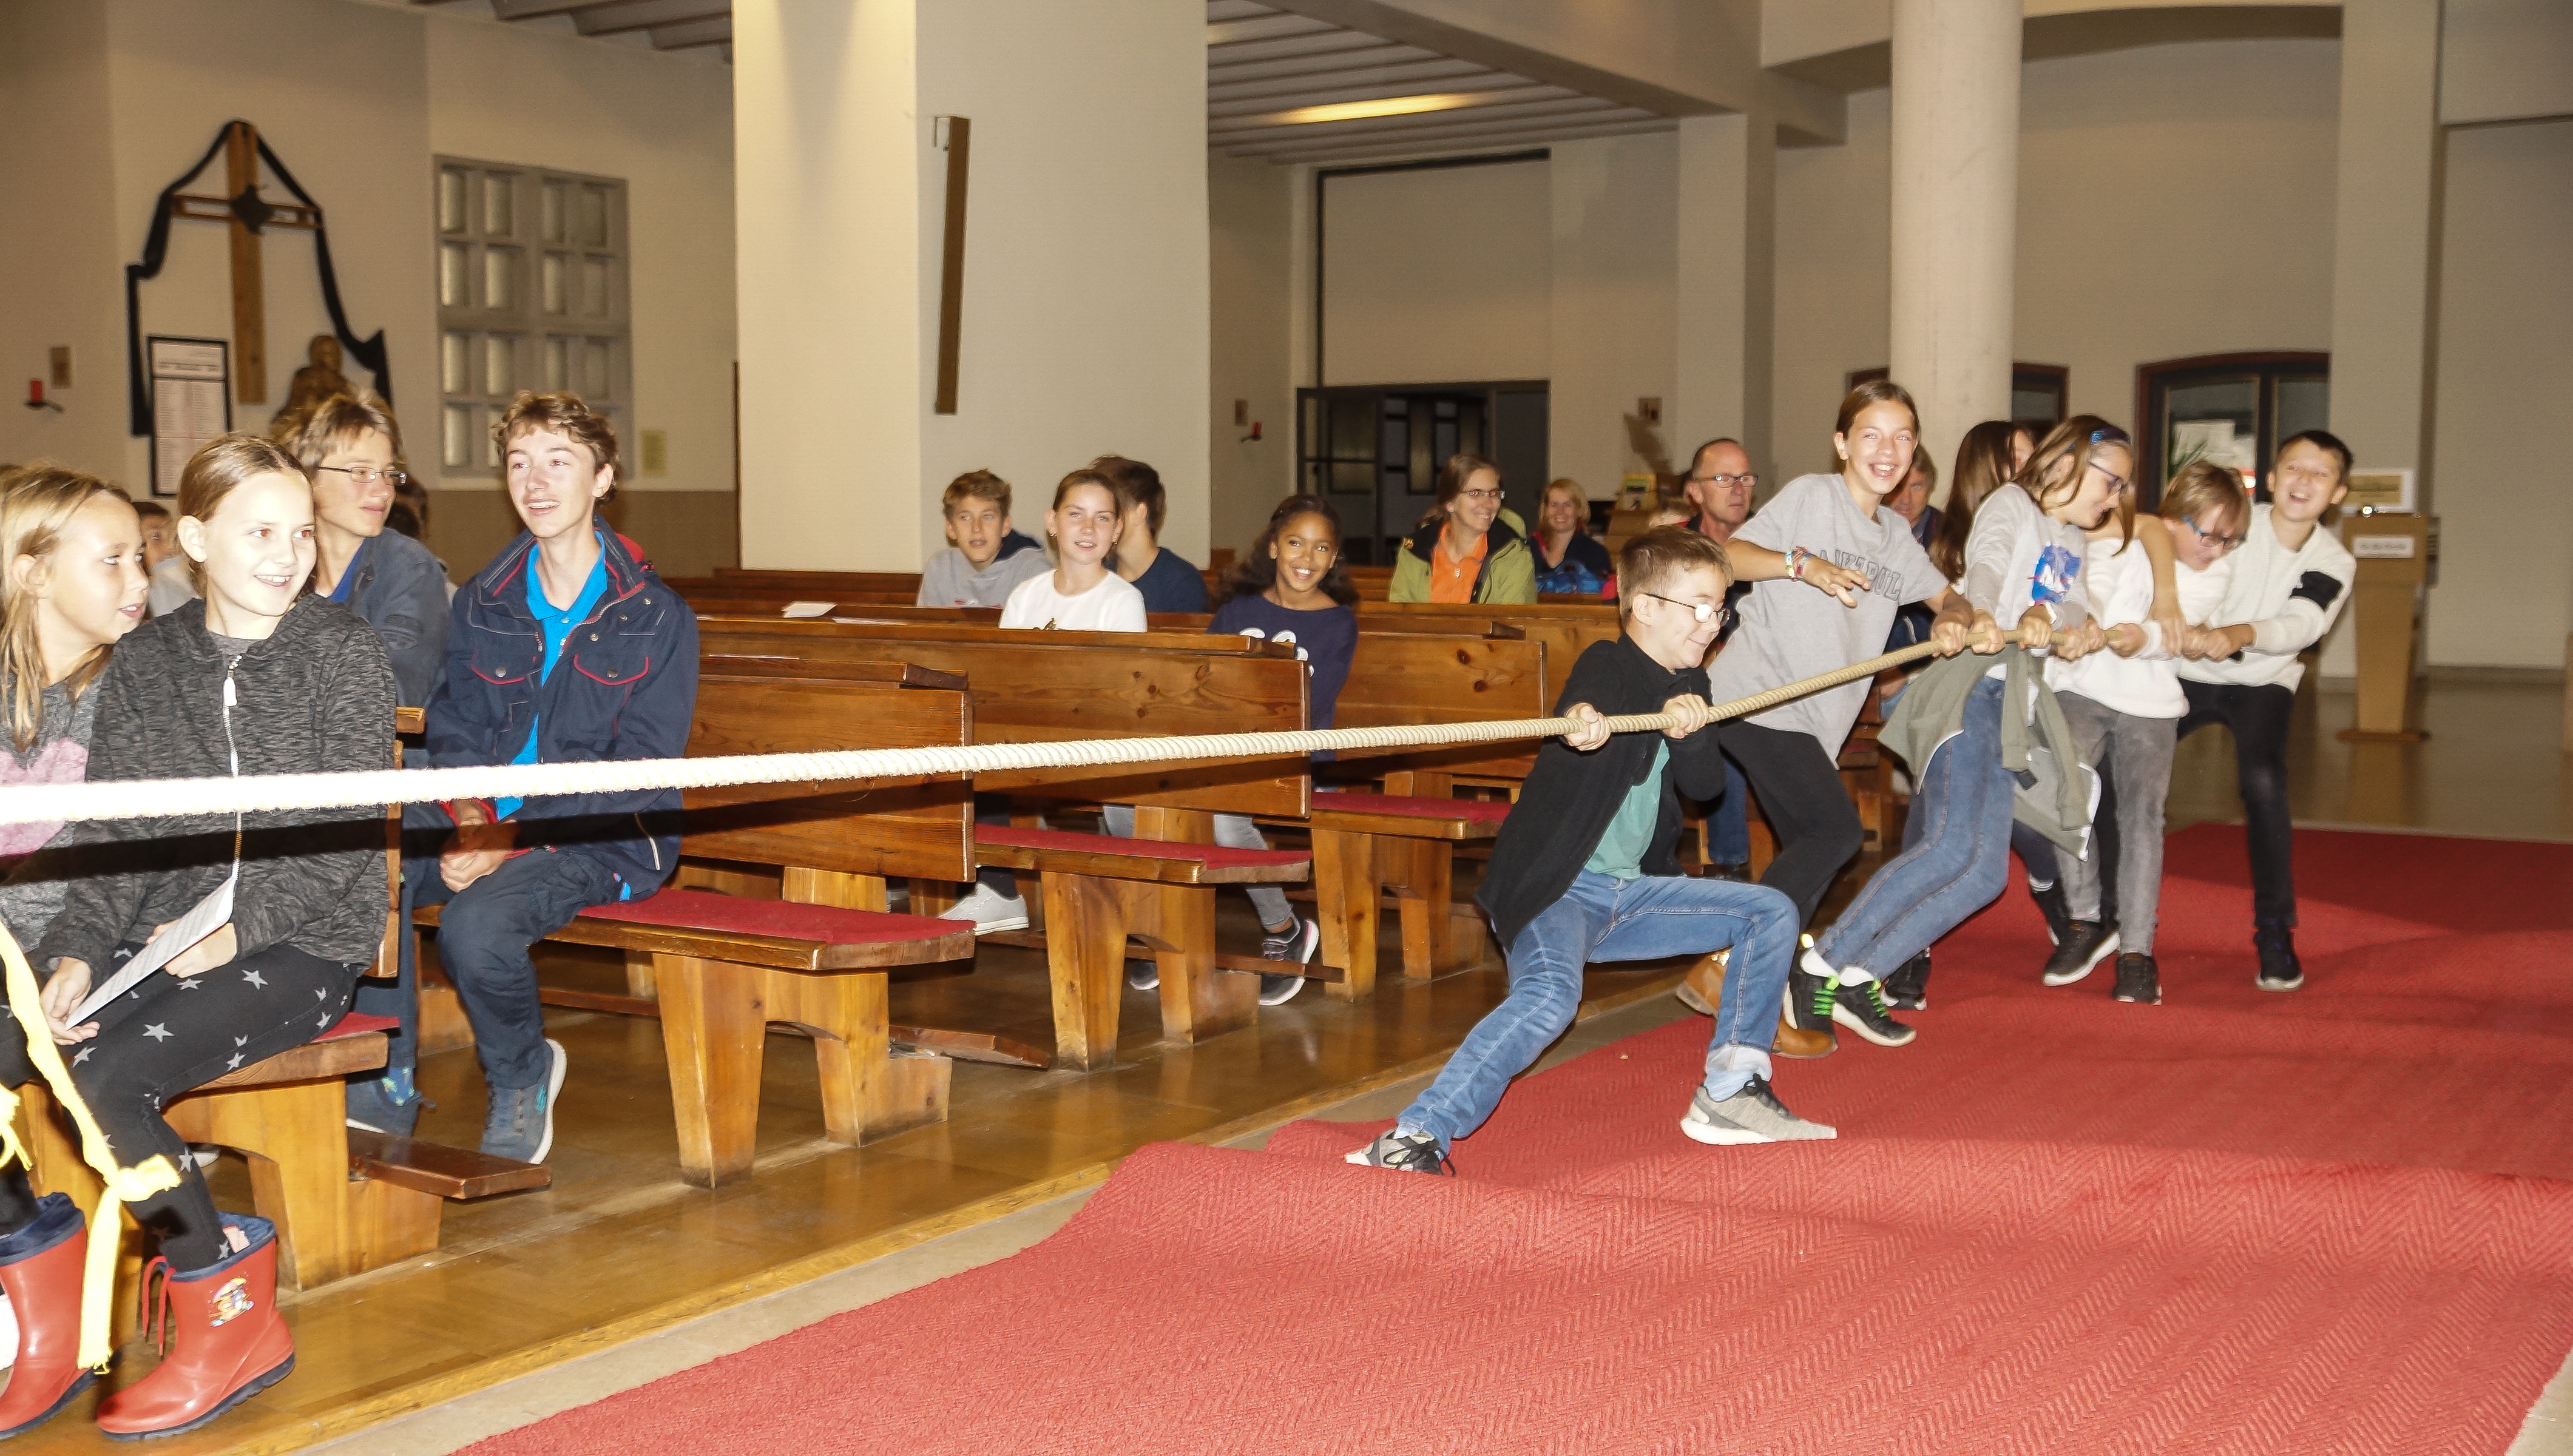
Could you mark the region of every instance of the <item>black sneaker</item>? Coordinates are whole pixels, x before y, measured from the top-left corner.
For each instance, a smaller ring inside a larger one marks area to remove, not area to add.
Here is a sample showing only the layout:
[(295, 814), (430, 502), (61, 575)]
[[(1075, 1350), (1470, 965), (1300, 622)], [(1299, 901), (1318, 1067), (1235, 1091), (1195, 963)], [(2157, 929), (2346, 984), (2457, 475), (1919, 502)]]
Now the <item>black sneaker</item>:
[(2032, 883), (2031, 894), (2045, 918), (2052, 944), (2061, 946), (2074, 922), (2060, 881), (2040, 889)]
[(1917, 1036), (1917, 1030), (1891, 1018), (1881, 983), (1871, 980), (1855, 984), (1839, 986), (1833, 1000), (1832, 1019), (1879, 1046), (1896, 1047), (1906, 1045)]
[(2112, 999), (2122, 1003), (2158, 1005), (2161, 1001), (2156, 961), (2149, 954), (2130, 953), (2119, 956), (2116, 965), (2116, 984)]
[(1917, 1011), (1926, 1009), (1926, 982), (1931, 969), (1931, 958), (1929, 950), (1923, 950), (1884, 981), (1884, 997), (1887, 1004), (1894, 1009)]
[(2096, 921), (2071, 921), (2042, 972), (2044, 985), (2055, 987), (2073, 984), (2086, 978), (2100, 961), (2117, 953), (2120, 942), (2119, 932)]
[(1436, 1137), (1420, 1132), (1405, 1133), (1395, 1129), (1380, 1135), (1365, 1147), (1346, 1154), (1344, 1159), (1350, 1163), (1453, 1176), (1454, 1170), (1449, 1159), (1440, 1149)]
[(1703, 869), (1702, 878), (1732, 882), (1749, 883), (1752, 879), (1749, 866), (1747, 862), (1730, 864), (1710, 864)]
[(1789, 970), (1785, 991), (1784, 1019), (1792, 1029), (1831, 1034), (1838, 977), (1827, 970), (1810, 970), (1807, 966), (1822, 967), (1820, 959), (1809, 947)]
[(2294, 948), (2291, 927), (2271, 925), (2255, 926), (2254, 942), (2259, 964), (2254, 986), (2263, 991), (2285, 992), (2297, 989), (2303, 984), (2304, 974)]

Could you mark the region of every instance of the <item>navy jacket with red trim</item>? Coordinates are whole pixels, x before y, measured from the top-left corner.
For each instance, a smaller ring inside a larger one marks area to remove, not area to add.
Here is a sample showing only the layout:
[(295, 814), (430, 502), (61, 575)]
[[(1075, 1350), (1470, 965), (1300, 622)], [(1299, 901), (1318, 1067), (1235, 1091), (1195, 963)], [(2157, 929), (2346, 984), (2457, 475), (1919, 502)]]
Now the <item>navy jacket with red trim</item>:
[[(535, 726), (542, 764), (671, 758), (685, 755), (698, 685), (698, 628), (694, 612), (659, 579), (634, 543), (611, 531), (600, 532), (608, 584), (592, 614), (576, 629), (550, 677), (544, 675), (540, 628), (525, 603), (534, 538), (523, 531), (452, 599), (443, 672), (426, 707), (426, 751), (407, 756), (407, 766), (439, 767), (510, 764)], [(681, 797), (675, 789), (530, 798), (513, 815), (519, 846), (595, 856), (638, 898), (655, 892), (676, 867), (681, 827)]]

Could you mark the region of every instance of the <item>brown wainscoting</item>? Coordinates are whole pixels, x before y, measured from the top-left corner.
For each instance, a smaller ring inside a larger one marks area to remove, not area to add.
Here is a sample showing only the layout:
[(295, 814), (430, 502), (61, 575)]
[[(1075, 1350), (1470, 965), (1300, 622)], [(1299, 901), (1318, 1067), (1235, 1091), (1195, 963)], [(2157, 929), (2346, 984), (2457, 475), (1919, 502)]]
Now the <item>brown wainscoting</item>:
[[(602, 511), (618, 531), (640, 544), (657, 569), (666, 576), (692, 577), (709, 574), (714, 567), (739, 565), (735, 496), (729, 491), (627, 490)], [(460, 584), (508, 543), (520, 528), (504, 490), (496, 484), (488, 487), (431, 489), (430, 525), (426, 543), (448, 565), (451, 577)]]

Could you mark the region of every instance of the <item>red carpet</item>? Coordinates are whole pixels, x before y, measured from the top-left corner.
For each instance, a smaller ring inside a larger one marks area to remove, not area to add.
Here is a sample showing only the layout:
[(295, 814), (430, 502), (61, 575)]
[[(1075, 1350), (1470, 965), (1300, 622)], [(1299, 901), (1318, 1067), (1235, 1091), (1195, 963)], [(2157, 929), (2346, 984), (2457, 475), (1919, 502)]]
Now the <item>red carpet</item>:
[(2196, 829), (2173, 840), (2161, 946), (2165, 1006), (2112, 1004), (2105, 975), (2060, 991), (2037, 986), (2044, 931), (2018, 891), (1940, 946), (1918, 1044), (1780, 1067), (1782, 1095), (1843, 1131), (1839, 1142), (1705, 1149), (1676, 1132), (1706, 1034), (1697, 1020), (1623, 1042), (1520, 1085), (1485, 1129), (1459, 1145), (1456, 1181), (1390, 1174), (1337, 1161), (1375, 1128), (1299, 1122), (1259, 1154), (1172, 1144), (1144, 1149), (1064, 1230), (1027, 1252), (481, 1444), (489, 1454), (657, 1449), (978, 1451), (2501, 1452), (2573, 1341), (2573, 848), (2359, 834), (2300, 835), (2307, 988), (2287, 997), (2253, 992), (2239, 831)]

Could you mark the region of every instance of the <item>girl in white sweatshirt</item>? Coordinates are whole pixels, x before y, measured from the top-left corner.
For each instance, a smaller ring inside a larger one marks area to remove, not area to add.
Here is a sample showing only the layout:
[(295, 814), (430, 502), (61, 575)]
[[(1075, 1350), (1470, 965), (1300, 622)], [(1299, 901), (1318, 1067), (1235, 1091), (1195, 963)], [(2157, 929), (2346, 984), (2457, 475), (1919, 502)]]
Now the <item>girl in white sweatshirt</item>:
[[(2134, 540), (2110, 540), (2123, 533), (2114, 521), (2094, 532), (2084, 571), (2095, 614), (2108, 624), (2108, 652), (2051, 666), (2049, 678), (2088, 763), (2109, 777), (2115, 792), (2118, 925), (2103, 924), (2104, 844), (2084, 859), (2063, 858), (2061, 872), (2072, 924), (2042, 972), (2047, 986), (2080, 982), (2101, 960), (2116, 955), (2116, 1001), (2156, 1005), (2161, 997), (2152, 952), (2163, 851), (2163, 815), (2179, 720), (2188, 708), (2174, 668), (2192, 634), (2215, 613), (2231, 578), (2229, 554), (2249, 517), (2249, 501), (2234, 471), (2202, 461), (2186, 466), (2165, 488), (2159, 514), (2134, 522)], [(2151, 619), (2155, 569), (2162, 559), (2172, 563), (2181, 629)]]

